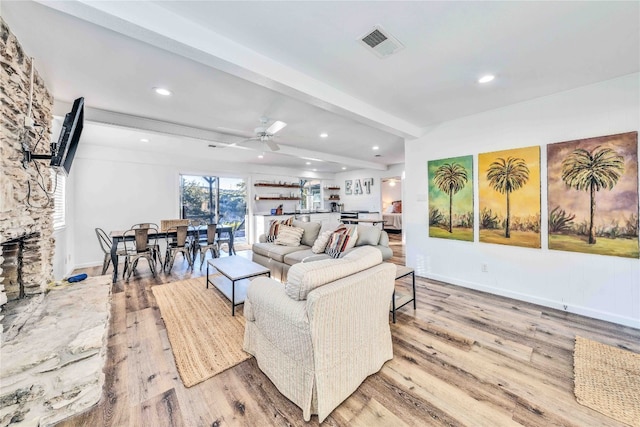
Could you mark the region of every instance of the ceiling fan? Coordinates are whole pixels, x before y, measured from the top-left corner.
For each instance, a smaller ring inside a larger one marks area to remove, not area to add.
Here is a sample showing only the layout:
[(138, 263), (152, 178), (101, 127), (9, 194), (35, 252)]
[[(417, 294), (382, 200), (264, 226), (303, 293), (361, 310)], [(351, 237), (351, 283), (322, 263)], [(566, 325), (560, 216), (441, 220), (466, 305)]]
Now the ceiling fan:
[(261, 125), (253, 130), (256, 136), (236, 143), (233, 143), (229, 146), (234, 146), (240, 143), (251, 141), (259, 141), (265, 143), (272, 151), (276, 151), (281, 150), (277, 143), (273, 141), (274, 135), (288, 125), (286, 123), (278, 120), (273, 123), (267, 127), (267, 123), (269, 122), (269, 118), (265, 117), (261, 117), (260, 120)]

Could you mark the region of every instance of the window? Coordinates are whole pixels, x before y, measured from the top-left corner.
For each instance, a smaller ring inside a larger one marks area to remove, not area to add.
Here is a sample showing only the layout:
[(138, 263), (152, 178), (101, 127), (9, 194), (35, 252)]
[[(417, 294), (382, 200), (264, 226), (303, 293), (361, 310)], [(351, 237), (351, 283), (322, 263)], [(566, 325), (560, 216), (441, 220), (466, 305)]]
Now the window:
[(313, 210), (320, 209), (322, 206), (321, 194), (320, 189), (320, 181), (316, 180), (310, 180), (300, 179), (301, 191), (301, 201), (300, 206), (301, 210)]
[(54, 229), (59, 229), (65, 227), (66, 223), (65, 207), (66, 193), (65, 189), (66, 185), (66, 176), (52, 172), (52, 183), (54, 207), (53, 218), (53, 225)]
[(187, 175), (180, 175), (180, 204), (181, 219), (200, 219), (212, 223), (231, 225), (243, 231), (246, 212), (246, 184), (244, 179), (209, 176)]

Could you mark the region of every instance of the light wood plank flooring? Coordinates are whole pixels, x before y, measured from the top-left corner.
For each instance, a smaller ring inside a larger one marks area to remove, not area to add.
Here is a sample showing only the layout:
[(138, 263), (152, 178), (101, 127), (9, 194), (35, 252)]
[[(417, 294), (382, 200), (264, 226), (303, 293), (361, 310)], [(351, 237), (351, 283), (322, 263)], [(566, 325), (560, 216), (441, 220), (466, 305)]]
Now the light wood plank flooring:
[[(398, 312), (397, 323), (391, 325), (394, 345), (394, 359), (386, 363), (380, 373), (371, 376), (324, 421), (327, 426), (618, 426), (622, 424), (576, 403), (573, 393), (573, 347), (576, 334), (640, 353), (640, 330), (591, 319), (417, 277), (417, 311), (408, 304)], [(150, 288), (164, 283), (204, 275), (204, 270), (192, 272), (178, 259), (171, 274), (162, 274), (154, 279), (143, 264), (129, 283), (119, 282), (114, 285), (104, 393), (100, 403), (85, 413), (62, 422), (60, 426), (289, 426), (318, 425), (317, 417), (304, 424), (301, 410), (284, 398), (251, 359), (204, 382), (188, 389), (183, 386), (176, 370), (166, 330)], [(404, 265), (404, 249), (397, 235), (392, 235), (393, 262)], [(81, 271), (99, 275), (98, 268)]]

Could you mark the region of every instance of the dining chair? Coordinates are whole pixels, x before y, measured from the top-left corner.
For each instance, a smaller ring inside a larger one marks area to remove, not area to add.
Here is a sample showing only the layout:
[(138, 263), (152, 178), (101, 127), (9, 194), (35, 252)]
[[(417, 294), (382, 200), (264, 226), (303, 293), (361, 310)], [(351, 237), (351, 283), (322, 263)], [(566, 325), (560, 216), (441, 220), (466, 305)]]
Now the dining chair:
[(201, 270), (206, 256), (206, 253), (209, 249), (211, 252), (212, 258), (219, 258), (219, 249), (217, 241), (217, 232), (216, 234), (217, 224), (208, 224), (207, 229), (206, 240), (203, 245), (201, 242), (199, 245), (200, 257), (201, 263), (200, 268)]
[[(102, 273), (100, 274), (105, 275), (107, 270), (111, 263), (111, 248), (112, 244), (111, 240), (108, 235), (103, 229), (99, 228), (95, 228), (95, 232), (97, 236), (100, 246), (104, 254)], [(126, 272), (127, 265), (126, 258), (126, 250), (123, 248), (119, 248), (116, 252), (118, 261), (121, 256), (125, 258), (125, 265), (123, 275), (123, 279)]]
[[(226, 234), (225, 237), (219, 237), (217, 241), (218, 243), (218, 250), (220, 250), (222, 244), (227, 244), (228, 248), (229, 255), (235, 255), (236, 253), (235, 249), (231, 244), (231, 236), (228, 234)], [(238, 230), (241, 229), (245, 222), (244, 218), (240, 223), (233, 227), (231, 232), (235, 239), (235, 235)]]
[[(191, 248), (188, 239), (188, 225), (183, 225), (167, 229), (167, 245), (164, 263), (164, 270), (168, 267), (168, 271), (171, 271), (176, 257), (178, 253), (182, 253), (183, 256), (188, 262), (189, 267), (193, 268), (193, 263), (191, 255)], [(176, 237), (170, 240), (169, 235), (175, 233)]]
[(190, 231), (188, 240), (189, 240), (191, 246), (192, 258), (195, 262), (198, 252), (200, 252), (201, 246), (205, 246), (207, 244), (207, 240), (206, 235), (202, 235), (200, 231), (205, 230), (209, 223), (205, 220), (199, 219), (190, 219), (189, 222), (189, 231)]
[(150, 240), (148, 244), (152, 252), (153, 256), (154, 262), (159, 262), (161, 266), (163, 265), (162, 252), (160, 248), (158, 236), (159, 234), (159, 229), (157, 224), (148, 222), (150, 223), (140, 223), (132, 225), (130, 229), (144, 228), (149, 229), (149, 235)]
[[(125, 265), (128, 265), (127, 282), (135, 269), (140, 259), (143, 258), (147, 260), (150, 269), (154, 278), (156, 274), (155, 263), (153, 256), (153, 251), (149, 242), (149, 238), (151, 237), (152, 242), (157, 242), (157, 237), (155, 234), (150, 236), (149, 232), (149, 228), (132, 228), (123, 233), (126, 254)], [(133, 240), (127, 240), (127, 237), (133, 237)]]

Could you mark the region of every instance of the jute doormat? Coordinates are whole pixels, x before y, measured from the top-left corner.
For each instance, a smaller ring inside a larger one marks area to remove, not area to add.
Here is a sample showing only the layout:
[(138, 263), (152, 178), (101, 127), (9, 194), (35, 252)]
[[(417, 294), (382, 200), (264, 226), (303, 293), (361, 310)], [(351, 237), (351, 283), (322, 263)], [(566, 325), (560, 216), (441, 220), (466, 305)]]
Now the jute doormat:
[(617, 420), (633, 426), (640, 426), (640, 354), (634, 353), (577, 336), (575, 341), (574, 360), (574, 380), (575, 386), (574, 393), (579, 403)]
[(232, 318), (230, 302), (215, 289), (206, 287), (204, 278), (197, 278), (152, 287), (152, 289), (167, 329), (168, 335), (178, 370), (185, 386), (190, 387), (242, 362), (252, 356), (242, 351), (245, 319), (236, 312), (236, 316)]

